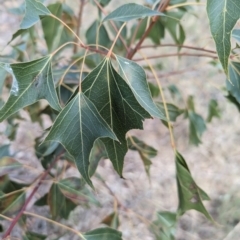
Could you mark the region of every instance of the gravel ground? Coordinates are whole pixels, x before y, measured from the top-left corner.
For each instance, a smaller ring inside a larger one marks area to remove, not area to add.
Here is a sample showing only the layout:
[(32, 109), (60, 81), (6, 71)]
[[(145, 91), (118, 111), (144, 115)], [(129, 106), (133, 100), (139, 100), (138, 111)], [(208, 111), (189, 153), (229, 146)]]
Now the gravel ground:
[[(240, 205), (240, 170), (239, 165), (240, 151), (237, 147), (240, 139), (239, 116), (237, 109), (226, 100), (223, 93), (220, 89), (225, 83), (225, 77), (223, 73), (209, 64), (209, 59), (202, 58), (184, 57), (182, 59), (174, 58), (155, 60), (163, 65), (162, 75), (161, 82), (164, 88), (170, 84), (177, 84), (185, 99), (190, 95), (195, 96), (196, 110), (206, 118), (208, 102), (213, 98), (218, 100), (222, 113), (221, 119), (214, 119), (207, 127), (202, 139), (202, 143), (198, 148), (188, 144), (188, 124), (181, 116), (174, 125), (175, 140), (179, 151), (185, 158), (196, 181), (209, 195), (211, 199), (206, 206), (218, 224), (211, 224), (200, 214), (190, 210), (179, 221), (176, 240), (207, 240), (224, 239), (232, 231), (231, 235), (226, 239), (237, 240), (240, 233), (238, 223), (240, 219), (239, 209)], [(151, 168), (151, 182), (149, 182), (137, 153), (129, 151), (126, 157), (124, 172), (125, 180), (120, 179), (114, 171), (109, 161), (101, 162), (97, 171), (104, 177), (108, 186), (122, 204), (132, 211), (120, 211), (120, 229), (123, 233), (124, 239), (139, 240), (139, 239), (150, 240), (154, 239), (148, 229), (149, 220), (154, 219), (156, 211), (170, 210), (175, 211), (177, 207), (177, 195), (174, 158), (168, 131), (158, 119), (144, 121), (144, 131), (131, 131), (141, 139), (153, 146), (159, 151), (158, 156), (153, 159), (153, 164)], [(86, 231), (100, 225), (98, 224), (113, 208), (114, 200), (107, 189), (93, 176), (94, 184), (97, 190), (95, 194), (102, 205), (102, 208), (85, 209), (78, 206), (71, 214), (68, 224), (81, 231)], [(41, 167), (35, 156), (32, 148), (35, 137), (40, 135), (43, 130), (38, 124), (32, 124), (26, 114), (22, 112), (28, 121), (21, 121), (16, 140), (12, 144), (11, 148), (14, 152), (18, 151), (18, 158), (23, 162), (41, 171)], [(215, 48), (211, 39), (204, 7), (200, 6), (198, 9), (199, 17), (188, 14), (183, 20), (187, 35), (186, 45), (194, 45), (200, 47)], [(0, 1), (0, 29), (0, 47), (4, 46), (18, 26), (19, 19), (10, 14), (5, 12), (4, 7), (8, 1)], [(185, 70), (180, 75), (169, 75), (168, 72)], [(40, 221), (32, 220), (30, 226), (35, 229)], [(0, 135), (0, 144), (8, 142), (4, 136)], [(160, 48), (159, 54), (167, 53), (169, 49)], [(78, 239), (71, 235), (66, 235), (64, 239)], [(4, 131), (5, 125), (0, 123), (0, 132)], [(47, 212), (48, 208), (41, 210), (41, 214)], [(44, 223), (44, 231), (50, 227)], [(45, 127), (50, 123), (46, 118)], [(78, 174), (74, 169), (70, 174)], [(59, 228), (51, 226), (51, 229), (57, 228), (60, 232)], [(52, 235), (47, 239), (54, 239)], [(153, 53), (157, 54), (154, 49)]]

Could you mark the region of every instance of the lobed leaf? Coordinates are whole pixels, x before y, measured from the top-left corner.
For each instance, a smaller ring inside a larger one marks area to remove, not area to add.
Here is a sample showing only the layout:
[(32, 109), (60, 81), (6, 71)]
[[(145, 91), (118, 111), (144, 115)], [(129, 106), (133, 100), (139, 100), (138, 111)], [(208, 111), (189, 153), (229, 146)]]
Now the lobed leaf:
[(29, 62), (13, 64), (2, 64), (7, 71), (12, 74), (13, 80), (10, 95), (7, 101), (4, 106), (0, 110), (0, 122), (4, 120), (21, 109), (36, 102), (41, 99), (46, 99), (49, 103), (51, 107), (57, 111), (61, 110), (55, 89), (52, 73), (51, 60), (51, 56), (47, 56), (42, 58)]
[(89, 156), (95, 140), (104, 137), (108, 137), (117, 140), (117, 138), (107, 124), (103, 119), (92, 102), (82, 93), (78, 93), (66, 106), (60, 113), (56, 119), (53, 125), (44, 142), (49, 141), (56, 141), (61, 143), (67, 151), (75, 160), (78, 169), (85, 180), (89, 185), (93, 187), (92, 183), (89, 176)]
[(52, 15), (51, 14), (51, 13), (40, 1), (36, 0), (25, 0), (25, 14), (20, 26), (21, 29), (25, 29), (29, 28), (34, 25), (34, 24), (40, 20), (40, 16)]
[(135, 128), (142, 129), (143, 125), (142, 121), (146, 118), (150, 118), (150, 115), (141, 106), (136, 99), (130, 87), (125, 81), (115, 70), (112, 66), (110, 59), (106, 58), (82, 81), (82, 88), (87, 97), (93, 102), (101, 115), (117, 135), (119, 142), (113, 140), (108, 138), (101, 139), (105, 146), (109, 158), (112, 162), (115, 169), (121, 177), (122, 173), (124, 157), (127, 151), (127, 143), (125, 135), (128, 131)]
[(165, 16), (163, 13), (153, 10), (150, 9), (141, 5), (140, 5), (133, 3), (128, 3), (130, 4), (125, 4), (113, 11), (108, 15), (104, 18), (102, 22), (111, 20), (123, 22), (130, 21), (130, 20), (142, 18), (154, 16)]
[(228, 64), (231, 48), (231, 43), (230, 39), (231, 37), (231, 33), (236, 23), (240, 17), (240, 0), (207, 0), (207, 11), (210, 23), (211, 32), (215, 42), (219, 58), (225, 72), (228, 76)]

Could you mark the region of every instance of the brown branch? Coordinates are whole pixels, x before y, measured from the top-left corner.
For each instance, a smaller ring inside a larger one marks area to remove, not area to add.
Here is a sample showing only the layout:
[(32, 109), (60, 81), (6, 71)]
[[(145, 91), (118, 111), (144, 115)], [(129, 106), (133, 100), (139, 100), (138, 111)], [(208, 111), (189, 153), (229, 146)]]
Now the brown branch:
[[(134, 55), (135, 55), (137, 51), (141, 46), (143, 42), (148, 35), (152, 29), (154, 25), (159, 17), (160, 16), (156, 16), (154, 17), (153, 17), (150, 24), (149, 25), (147, 29), (135, 47), (135, 48), (130, 51), (127, 57), (128, 59), (132, 59)], [(158, 11), (159, 10), (160, 12), (164, 12), (167, 7), (169, 4), (170, 0), (163, 0), (159, 5)]]
[[(76, 33), (78, 37), (79, 35), (82, 21), (82, 17), (83, 11), (85, 0), (80, 0), (80, 6), (77, 20)], [(77, 51), (77, 45), (74, 45), (74, 50), (73, 48), (74, 55)], [(76, 40), (77, 42), (77, 39)]]
[(216, 51), (203, 48), (196, 47), (192, 46), (185, 45), (173, 44), (162, 44), (160, 45), (145, 45), (140, 47), (140, 49), (146, 48), (150, 48), (165, 47), (178, 47), (183, 48), (190, 49), (198, 51), (202, 51), (210, 53), (212, 53), (216, 54)]
[(3, 239), (8, 238), (6, 237), (10, 236), (12, 230), (17, 223), (20, 218), (23, 214), (27, 206), (30, 202), (32, 198), (39, 188), (42, 182), (47, 176), (49, 173), (51, 169), (54, 165), (60, 158), (64, 151), (63, 151), (58, 155), (56, 156), (54, 160), (49, 166), (43, 173), (41, 177), (40, 177), (38, 182), (27, 199), (26, 200), (24, 204), (19, 212), (16, 216), (11, 223), (9, 227), (3, 236)]
[[(219, 58), (216, 56), (211, 55), (207, 54), (200, 54), (184, 53), (172, 53), (170, 54), (164, 54), (156, 56), (150, 56), (146, 58), (150, 59), (154, 59), (167, 57), (182, 56), (198, 57), (207, 57), (215, 59)], [(146, 59), (144, 58), (136, 58), (138, 59), (134, 59), (134, 61), (142, 61)]]

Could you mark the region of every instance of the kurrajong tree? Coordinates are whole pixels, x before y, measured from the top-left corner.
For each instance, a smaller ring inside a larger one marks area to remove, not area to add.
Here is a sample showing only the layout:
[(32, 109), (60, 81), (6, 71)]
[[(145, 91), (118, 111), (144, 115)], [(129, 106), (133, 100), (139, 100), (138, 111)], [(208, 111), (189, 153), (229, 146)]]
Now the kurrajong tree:
[[(3, 57), (0, 66), (0, 88), (9, 89), (9, 96), (5, 103), (1, 99), (0, 122), (4, 121), (8, 130), (6, 134), (10, 141), (14, 140), (17, 126), (14, 120), (21, 118), (18, 111), (25, 108), (32, 120), (42, 122), (41, 114), (47, 114), (52, 121), (52, 126), (44, 131), (43, 135), (36, 139), (35, 152), (45, 170), (29, 186), (13, 181), (8, 174), (23, 167), (21, 163), (9, 153), (9, 144), (0, 146), (0, 218), (10, 222), (7, 228), (3, 229), (2, 237), (6, 238), (14, 234), (14, 228), (17, 223), (22, 229), (22, 239), (44, 239), (48, 237), (27, 229), (26, 222), (28, 217), (36, 217), (57, 225), (77, 235), (82, 239), (93, 240), (121, 240), (123, 235), (117, 229), (119, 225), (117, 209), (122, 204), (116, 199), (116, 208), (103, 222), (111, 226), (96, 229), (82, 233), (59, 222), (61, 218), (67, 219), (70, 212), (78, 205), (88, 205), (96, 203), (93, 193), (95, 188), (90, 178), (94, 175), (100, 159), (109, 159), (118, 175), (124, 179), (123, 167), (125, 155), (129, 149), (139, 152), (147, 174), (150, 177), (151, 158), (157, 155), (157, 150), (128, 133), (131, 129), (143, 129), (143, 120), (157, 117), (169, 130), (176, 166), (176, 175), (179, 203), (177, 212), (158, 212), (158, 220), (153, 223), (151, 229), (157, 239), (174, 239), (174, 229), (178, 218), (188, 210), (194, 209), (205, 215), (210, 221), (214, 221), (204, 206), (203, 201), (210, 198), (195, 182), (184, 158), (178, 151), (174, 139), (174, 131), (172, 123), (182, 114), (189, 123), (189, 135), (190, 143), (197, 145), (201, 143), (201, 136), (206, 128), (206, 122), (219, 115), (218, 103), (214, 99), (209, 102), (209, 115), (206, 121), (200, 115), (195, 112), (193, 99), (190, 95), (184, 109), (165, 101), (164, 92), (169, 90), (173, 95), (179, 92), (174, 84), (163, 90), (154, 65), (148, 59), (166, 57), (173, 55), (181, 56), (194, 55), (219, 59), (227, 78), (226, 84), (227, 98), (240, 108), (240, 64), (236, 55), (238, 47), (231, 49), (231, 36), (240, 41), (240, 30), (233, 28), (240, 17), (240, 0), (207, 0), (207, 8), (212, 36), (216, 44), (216, 51), (184, 45), (185, 35), (181, 20), (185, 13), (192, 10), (191, 5), (201, 5), (200, 1), (188, 3), (187, 0), (175, 0), (147, 1), (146, 6), (133, 3), (124, 4), (109, 13), (104, 9), (111, 0), (80, 0), (78, 17), (74, 15), (73, 9), (63, 1), (57, 1), (47, 6), (41, 0), (27, 0), (18, 8), (25, 11), (19, 29), (8, 44), (12, 45), (12, 53)], [(166, 47), (178, 47), (177, 53), (157, 56), (146, 56), (141, 50), (145, 47), (143, 43), (148, 37), (154, 44), (152, 48), (162, 47), (161, 42), (165, 35), (168, 31), (175, 44), (165, 44)], [(51, 182), (48, 193), (34, 202), (35, 206), (49, 205), (52, 219), (25, 211), (28, 205), (33, 203), (34, 196), (46, 178)], [(97, 13), (93, 22), (83, 35), (79, 34), (81, 26), (87, 19), (82, 18), (87, 3), (96, 7)], [(62, 167), (58, 167), (62, 161), (67, 162), (67, 168), (76, 167), (80, 173), (78, 177), (61, 178)], [(151, 72), (156, 80), (156, 85), (148, 81), (145, 72)], [(200, 51), (193, 54), (181, 50), (186, 48)], [(46, 99), (47, 103), (43, 109), (40, 100)], [(46, 41), (44, 46), (38, 47), (38, 41)], [(70, 55), (69, 61), (63, 61), (65, 54)], [(26, 51), (32, 61), (28, 61), (23, 51)], [(137, 52), (142, 58), (133, 58)], [(139, 59), (148, 66), (139, 65)], [(54, 180), (58, 173), (58, 181)], [(30, 190), (26, 197), (26, 189)]]

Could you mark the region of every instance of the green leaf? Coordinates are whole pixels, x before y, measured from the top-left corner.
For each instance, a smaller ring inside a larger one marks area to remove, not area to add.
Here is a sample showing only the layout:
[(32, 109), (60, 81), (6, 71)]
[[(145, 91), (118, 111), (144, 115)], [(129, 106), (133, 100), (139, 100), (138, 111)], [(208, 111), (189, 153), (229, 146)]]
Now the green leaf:
[(39, 21), (41, 15), (42, 16), (51, 15), (51, 13), (40, 1), (36, 0), (25, 0), (25, 14), (20, 26), (21, 29), (25, 29), (29, 28)]
[(0, 158), (0, 176), (2, 176), (11, 172), (16, 169), (20, 168), (23, 165), (14, 159), (10, 157), (2, 157), (4, 158)]
[(228, 80), (226, 80), (226, 84), (227, 90), (231, 95), (235, 97), (236, 101), (237, 100), (239, 104), (240, 102), (240, 63), (236, 62), (230, 62), (229, 65), (229, 77), (230, 81)]
[(89, 156), (95, 140), (104, 137), (108, 137), (117, 140), (116, 136), (111, 130), (107, 124), (102, 118), (96, 108), (90, 100), (82, 93), (78, 93), (66, 106), (60, 113), (56, 119), (52, 127), (45, 140), (45, 141), (56, 141), (61, 143), (68, 152), (75, 160), (78, 169), (81, 174), (85, 180), (89, 185), (93, 187), (88, 173), (89, 167)]
[(135, 19), (143, 18), (153, 16), (165, 16), (163, 13), (156, 11), (150, 9), (141, 5), (140, 5), (133, 3), (128, 3), (130, 4), (125, 4), (113, 11), (103, 19), (103, 23), (105, 21), (111, 20), (124, 22), (129, 21)]
[(229, 92), (228, 96), (226, 96), (227, 99), (236, 106), (239, 112), (240, 112), (240, 104), (239, 103), (234, 96), (232, 96)]
[[(44, 34), (44, 36), (48, 49), (49, 54), (54, 48), (54, 40), (58, 37), (57, 32), (58, 34), (58, 29), (61, 24), (59, 21), (51, 17), (45, 17), (42, 21), (42, 26)], [(56, 3), (48, 6), (49, 11), (54, 15), (59, 18), (61, 18), (62, 12), (62, 4), (60, 3)]]
[(44, 240), (48, 237), (47, 236), (33, 232), (29, 232), (31, 231), (27, 232), (26, 233), (24, 237), (23, 235), (23, 240)]
[(64, 196), (64, 195), (61, 191), (58, 184), (57, 183), (53, 183), (49, 192), (48, 197), (48, 203), (50, 207), (50, 211), (52, 215), (52, 218), (55, 219), (59, 216), (63, 218), (67, 219), (70, 213), (77, 205), (75, 204)]
[(10, 156), (10, 152), (9, 149), (10, 145), (6, 144), (8, 145), (4, 145), (0, 146), (0, 158), (8, 156)]
[(208, 113), (207, 122), (211, 122), (213, 118), (213, 117), (220, 118), (220, 110), (218, 104), (218, 103), (215, 99), (211, 99), (209, 103), (208, 109)]
[(154, 234), (156, 238), (156, 240), (174, 240), (175, 238), (176, 227), (177, 219), (177, 214), (175, 213), (163, 211), (164, 212), (158, 212), (157, 215), (157, 220), (153, 221), (153, 222), (150, 227)]
[(198, 145), (201, 143), (201, 137), (203, 133), (206, 129), (206, 125), (204, 119), (198, 114), (190, 110), (189, 112), (188, 110), (188, 115), (190, 123), (189, 126), (189, 139), (190, 143), (191, 143), (197, 146)]
[(52, 108), (58, 111), (61, 110), (55, 89), (52, 75), (51, 58), (52, 57), (48, 56), (30, 62), (7, 65), (9, 64), (5, 64), (4, 66), (7, 71), (12, 74), (13, 80), (12, 86), (11, 90), (10, 95), (6, 103), (0, 110), (0, 122), (7, 118), (21, 109), (36, 102), (41, 99), (46, 99), (49, 103)]
[(82, 88), (87, 97), (94, 103), (99, 112), (116, 134), (120, 143), (107, 138), (101, 139), (105, 146), (109, 158), (112, 162), (115, 169), (121, 177), (122, 173), (124, 157), (127, 151), (127, 144), (125, 136), (128, 131), (135, 128), (142, 129), (143, 125), (142, 121), (150, 116), (138, 103), (131, 89), (125, 81), (115, 70), (112, 66), (110, 59), (106, 58), (82, 81)]
[(132, 136), (127, 139), (128, 143), (128, 145), (129, 149), (133, 150), (138, 151), (141, 158), (143, 162), (145, 168), (146, 174), (147, 172), (148, 177), (150, 177), (150, 167), (152, 163), (150, 159), (151, 158), (155, 157), (157, 154), (157, 150), (150, 146), (145, 143), (137, 138), (137, 137)]
[(122, 236), (121, 232), (118, 231), (110, 228), (99, 228), (88, 232), (84, 234), (85, 239), (88, 240), (122, 240)]
[(89, 172), (89, 176), (93, 176), (97, 168), (99, 161), (103, 158), (107, 158), (108, 155), (107, 154), (105, 146), (101, 140), (99, 139), (97, 140), (96, 140), (90, 154), (90, 159)]
[(228, 76), (228, 62), (230, 54), (231, 48), (231, 43), (230, 39), (231, 37), (231, 33), (236, 23), (240, 17), (240, 0), (207, 0), (207, 11), (210, 23), (210, 27), (212, 35), (216, 44), (216, 46), (219, 58), (225, 72)]
[(150, 82), (148, 82), (148, 86), (151, 93), (152, 98), (155, 98), (159, 96), (160, 92), (159, 87), (156, 85)]
[(187, 211), (193, 209), (198, 211), (205, 215), (205, 217), (212, 221), (214, 220), (212, 218), (209, 214), (201, 201), (209, 199), (208, 195), (202, 190), (199, 188), (192, 177), (186, 162), (180, 153), (176, 152), (175, 160), (176, 162), (177, 178), (178, 196), (179, 200), (178, 213), (180, 215), (184, 214)]
[(138, 64), (125, 58), (119, 57), (121, 56), (116, 56), (116, 60), (118, 61), (120, 67), (121, 73), (121, 74), (131, 89), (139, 103), (151, 116), (160, 118), (161, 119), (166, 120), (166, 119), (163, 112), (157, 108), (157, 107), (153, 101), (148, 85), (145, 72)]
[[(5, 194), (2, 194), (2, 196), (0, 192), (0, 212), (2, 214), (10, 215), (10, 216), (14, 214), (20, 210), (25, 202), (25, 191), (23, 188), (24, 186), (20, 184), (18, 184), (12, 181), (10, 181), (7, 175), (0, 177), (0, 190)], [(19, 191), (16, 190), (22, 190), (23, 191)]]
[(64, 196), (70, 200), (77, 205), (88, 202), (89, 202), (100, 205), (99, 204), (98, 202), (95, 198), (91, 193), (84, 185), (83, 181), (82, 181), (78, 178), (74, 177), (70, 177), (62, 180), (56, 183)]
[[(177, 117), (181, 115), (184, 111), (173, 104), (169, 103), (166, 103), (167, 107), (170, 120), (171, 121), (176, 121)], [(163, 102), (156, 102), (157, 106), (160, 110), (161, 111), (163, 112), (165, 117), (166, 117), (165, 110)]]
[(104, 7), (108, 4), (110, 4), (108, 3), (112, 0), (98, 0), (99, 3)]
[[(87, 43), (90, 44), (98, 44), (104, 46), (108, 48), (111, 44), (111, 41), (109, 37), (106, 29), (104, 25), (100, 25), (100, 22), (97, 20), (93, 22), (93, 23), (86, 32)], [(97, 40), (97, 36), (98, 34), (98, 38)], [(101, 27), (99, 29), (99, 26)], [(98, 43), (97, 41), (98, 39)]]

